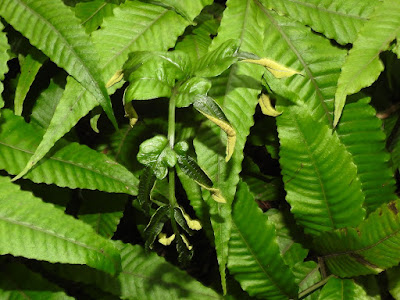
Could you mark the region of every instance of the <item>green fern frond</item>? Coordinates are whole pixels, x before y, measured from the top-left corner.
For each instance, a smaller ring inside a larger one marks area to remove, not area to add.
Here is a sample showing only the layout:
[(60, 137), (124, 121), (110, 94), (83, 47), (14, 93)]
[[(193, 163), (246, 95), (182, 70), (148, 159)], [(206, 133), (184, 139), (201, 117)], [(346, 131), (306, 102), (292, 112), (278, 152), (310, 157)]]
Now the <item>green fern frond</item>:
[(271, 9), (279, 13), (287, 16), (309, 26), (314, 30), (323, 34), (330, 39), (335, 39), (338, 43), (343, 44), (352, 43), (357, 37), (358, 32), (367, 21), (374, 8), (379, 2), (375, 0), (364, 0), (362, 1), (354, 0), (277, 0), (259, 0), (264, 4), (266, 8)]
[(112, 243), (97, 235), (90, 226), (67, 215), (53, 205), (45, 203), (28, 192), (21, 191), (18, 185), (11, 183), (9, 178), (0, 176), (0, 253), (26, 257), (33, 259), (72, 264), (85, 264), (114, 275), (120, 271), (120, 257), (119, 253)]
[(295, 106), (288, 104), (288, 106), (278, 106), (283, 113), (278, 119), (278, 130), (280, 142), (280, 161), (284, 183), (287, 194), (286, 199), (290, 203), (292, 212), (295, 216), (299, 224), (305, 227), (305, 232), (315, 234), (325, 231), (348, 226), (356, 226), (361, 222), (366, 212), (362, 208), (364, 200), (360, 181), (357, 175), (357, 169), (345, 147), (336, 135), (333, 135), (328, 125), (319, 123), (312, 118), (307, 106)]
[[(122, 166), (102, 154), (91, 149), (86, 146), (75, 143), (68, 143), (62, 140), (50, 155), (44, 159), (42, 163), (36, 166), (26, 177), (34, 182), (39, 183), (55, 184), (62, 187), (89, 189), (95, 189), (108, 192), (121, 193), (136, 195), (138, 186), (138, 179)], [(25, 165), (43, 137), (43, 130), (24, 122), (23, 118), (15, 116), (8, 110), (3, 110), (3, 114), (5, 121), (0, 126), (0, 168), (5, 170), (11, 174), (16, 174), (24, 164)]]
[(350, 277), (369, 274), (377, 274), (388, 268), (397, 265), (400, 260), (398, 253), (400, 246), (400, 223), (398, 214), (399, 212), (399, 201), (398, 200), (384, 204), (374, 212), (356, 228), (348, 228), (325, 233), (314, 240), (315, 249), (321, 254), (323, 259), (333, 274), (343, 277)]
[(231, 239), (229, 243), (228, 269), (240, 283), (243, 289), (253, 296), (266, 299), (281, 299), (294, 298), (297, 294), (297, 287), (294, 281), (294, 277), (288, 266), (284, 262), (281, 256), (275, 231), (275, 227), (262, 212), (258, 207), (250, 193), (246, 184), (240, 183), (236, 195), (236, 199), (233, 205), (232, 230)]
[(111, 102), (106, 89), (100, 72), (98, 68), (98, 54), (93, 45), (79, 24), (79, 20), (74, 16), (72, 11), (59, 0), (48, 1), (44, 0), (7, 0), (0, 3), (0, 15), (16, 29), (28, 38), (32, 44), (45, 53), (51, 60), (64, 69), (88, 90), (102, 106), (108, 116), (116, 128), (117, 124), (112, 109)]
[(384, 68), (384, 66), (379, 57), (380, 53), (388, 49), (391, 42), (400, 35), (400, 3), (396, 0), (384, 0), (375, 10), (370, 19), (361, 30), (343, 65), (341, 74), (339, 78), (337, 90), (335, 96), (335, 101), (334, 126), (338, 125), (346, 99), (347, 95), (356, 93), (363, 88), (371, 85), (378, 77)]

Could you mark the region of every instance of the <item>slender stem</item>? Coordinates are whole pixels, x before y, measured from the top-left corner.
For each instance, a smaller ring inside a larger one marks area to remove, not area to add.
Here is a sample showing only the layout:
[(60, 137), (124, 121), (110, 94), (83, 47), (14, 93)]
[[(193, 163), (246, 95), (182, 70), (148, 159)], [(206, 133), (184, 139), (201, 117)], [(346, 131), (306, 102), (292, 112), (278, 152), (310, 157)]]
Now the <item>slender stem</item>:
[[(171, 224), (174, 232), (178, 239), (179, 234), (176, 222), (174, 218), (174, 208), (177, 207), (177, 203), (175, 195), (175, 168), (169, 168), (169, 198), (171, 217)], [(175, 108), (176, 110), (175, 103), (176, 87), (172, 90), (172, 95), (169, 101), (168, 127), (168, 138), (169, 144), (172, 150), (174, 148), (175, 138)]]
[(299, 299), (301, 299), (313, 292), (322, 286), (325, 285), (330, 278), (335, 277), (334, 275), (331, 275), (329, 276), (315, 284), (303, 291), (299, 293), (298, 298)]

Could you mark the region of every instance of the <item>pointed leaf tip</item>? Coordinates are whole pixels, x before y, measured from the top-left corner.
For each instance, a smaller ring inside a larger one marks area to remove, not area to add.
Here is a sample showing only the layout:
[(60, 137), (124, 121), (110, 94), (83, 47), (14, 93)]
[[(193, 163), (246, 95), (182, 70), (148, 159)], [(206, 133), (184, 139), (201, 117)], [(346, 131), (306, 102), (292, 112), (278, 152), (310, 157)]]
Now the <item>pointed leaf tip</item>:
[(263, 66), (277, 78), (285, 78), (290, 77), (296, 74), (303, 75), (299, 71), (289, 68), (271, 59), (267, 58), (262, 58), (260, 59), (244, 59), (243, 62), (246, 62), (256, 64)]
[(268, 95), (264, 94), (262, 94), (258, 101), (261, 108), (263, 114), (269, 116), (276, 117), (282, 114), (282, 112), (280, 112), (276, 111), (274, 107), (272, 106), (271, 101)]

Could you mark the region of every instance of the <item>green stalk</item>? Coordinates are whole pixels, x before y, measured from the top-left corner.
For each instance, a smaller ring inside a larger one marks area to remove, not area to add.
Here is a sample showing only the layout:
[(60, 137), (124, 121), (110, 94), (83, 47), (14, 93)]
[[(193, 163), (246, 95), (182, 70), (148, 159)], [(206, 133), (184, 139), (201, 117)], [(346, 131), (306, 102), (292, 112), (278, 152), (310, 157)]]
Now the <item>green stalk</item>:
[(327, 283), (330, 278), (335, 277), (334, 275), (331, 275), (329, 276), (315, 284), (303, 291), (299, 293), (298, 298), (300, 300), (307, 296)]
[[(179, 238), (179, 233), (178, 228), (176, 222), (174, 218), (174, 208), (177, 207), (177, 203), (175, 195), (175, 168), (169, 168), (169, 198), (171, 217), (171, 224), (176, 237)], [(172, 150), (174, 148), (175, 140), (175, 111), (176, 107), (175, 103), (176, 87), (172, 90), (172, 95), (169, 102), (168, 126), (168, 138), (169, 144)]]

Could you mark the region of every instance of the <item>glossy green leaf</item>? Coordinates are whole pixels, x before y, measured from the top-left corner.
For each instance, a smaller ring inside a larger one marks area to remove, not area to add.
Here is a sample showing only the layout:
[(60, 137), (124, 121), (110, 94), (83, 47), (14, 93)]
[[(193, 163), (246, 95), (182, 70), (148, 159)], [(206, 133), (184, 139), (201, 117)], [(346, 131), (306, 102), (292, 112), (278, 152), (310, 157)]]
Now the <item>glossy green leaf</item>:
[(112, 194), (96, 191), (82, 191), (80, 195), (82, 202), (78, 214), (78, 218), (92, 227), (97, 234), (106, 238), (107, 239), (111, 239), (116, 231), (121, 218), (122, 218), (124, 209), (129, 196), (120, 194)]
[(366, 0), (362, 1), (352, 0), (330, 0), (326, 1), (320, 0), (305, 0), (295, 1), (291, 0), (287, 1), (283, 0), (261, 0), (260, 2), (267, 8), (278, 12), (309, 26), (314, 30), (323, 34), (328, 38), (335, 39), (338, 43), (343, 44), (352, 43), (357, 37), (358, 32), (368, 19), (378, 1), (374, 0)]
[(0, 108), (2, 108), (4, 104), (3, 100), (2, 95), (1, 95), (4, 89), (3, 83), (2, 82), (4, 79), (5, 75), (8, 71), (8, 67), (7, 62), (9, 58), (9, 53), (8, 55), (7, 51), (10, 47), (7, 40), (6, 34), (2, 31), (4, 27), (2, 23), (0, 23)]
[[(321, 275), (319, 271), (319, 265), (313, 261), (307, 261), (305, 262), (300, 262), (294, 265), (292, 268), (293, 273), (295, 277), (295, 282), (298, 284), (300, 293), (299, 294), (321, 281)], [(320, 294), (320, 290), (315, 290), (306, 297), (301, 299), (310, 300), (317, 300)]]
[(287, 193), (286, 199), (291, 204), (291, 211), (294, 215), (298, 223), (305, 227), (305, 233), (316, 234), (338, 228), (349, 226), (357, 226), (364, 218), (365, 212), (362, 206), (365, 198), (361, 188), (361, 183), (358, 177), (356, 166), (353, 162), (351, 156), (337, 136), (333, 134), (327, 124), (316, 123), (306, 106), (295, 106), (288, 104), (278, 107), (284, 112), (278, 119), (278, 130), (280, 142), (280, 161), (285, 189)]
[(325, 285), (322, 289), (319, 298), (321, 300), (345, 300), (356, 299), (365, 300), (369, 299), (365, 291), (361, 286), (357, 285), (354, 281), (349, 279), (331, 278)]
[(20, 57), (20, 61), (21, 75), (19, 76), (18, 83), (15, 93), (14, 104), (14, 111), (16, 115), (21, 115), (23, 110), (23, 105), (25, 98), (28, 93), (31, 86), (34, 81), (39, 70), (47, 58), (43, 54), (38, 51), (33, 50), (25, 57)]
[[(75, 143), (68, 143), (64, 141), (60, 141), (51, 154), (47, 157), (29, 173), (25, 177), (37, 183), (55, 184), (62, 187), (90, 189), (95, 189), (108, 192), (121, 193), (125, 193), (133, 195), (137, 195), (138, 181), (130, 172), (120, 165), (106, 156), (91, 149), (86, 146)], [(32, 154), (41, 141), (44, 131), (35, 126), (25, 123), (22, 117), (14, 116), (10, 110), (4, 110), (3, 115), (6, 122), (1, 123), (0, 128), (0, 168), (5, 170), (10, 174), (17, 174), (22, 166), (26, 164)]]
[(146, 167), (140, 177), (139, 187), (137, 199), (141, 208), (142, 208), (144, 212), (148, 212), (151, 206), (151, 200), (150, 196), (156, 181), (156, 177), (150, 167)]
[(177, 160), (175, 152), (170, 148), (168, 140), (165, 136), (158, 135), (150, 139), (145, 141), (140, 145), (139, 150), (137, 157), (138, 161), (143, 164), (150, 167), (157, 178), (161, 180), (166, 177), (168, 172), (168, 168), (171, 168), (175, 166)]
[(22, 191), (6, 177), (0, 177), (0, 222), (1, 240), (0, 253), (47, 261), (74, 264), (86, 264), (91, 267), (113, 274), (119, 273), (120, 267), (120, 257), (119, 253), (112, 243), (97, 235), (90, 226), (67, 215), (53, 205), (42, 202), (39, 198), (34, 197), (31, 193)]
[(388, 49), (389, 45), (400, 33), (400, 3), (396, 0), (384, 0), (381, 4), (377, 6), (370, 19), (361, 30), (354, 44), (347, 57), (338, 82), (338, 87), (335, 96), (335, 103), (334, 126), (338, 125), (346, 99), (347, 95), (356, 93), (363, 88), (371, 85), (378, 77), (384, 68), (384, 66), (379, 57), (380, 53)]
[(32, 271), (21, 263), (2, 263), (2, 271), (0, 275), (0, 299), (13, 299), (17, 300), (21, 299), (42, 300), (40, 299), (59, 300), (70, 300), (74, 299), (66, 294), (62, 289), (44, 278), (38, 273)]
[[(155, 50), (166, 50), (173, 46), (178, 36), (183, 33), (184, 29), (187, 25), (187, 21), (173, 12), (161, 7), (136, 1), (125, 1), (127, 2), (114, 10), (114, 16), (105, 19), (101, 29), (93, 33), (93, 41), (100, 55), (99, 68), (106, 83), (117, 71), (121, 69), (130, 52), (150, 49)], [(55, 112), (50, 126), (25, 171), (29, 170), (30, 166), (36, 163), (54, 146), (55, 142), (65, 134), (85, 115), (98, 105), (96, 99), (74, 79), (70, 77), (67, 82), (66, 89)], [(111, 88), (108, 92), (112, 93), (115, 89)], [(172, 27), (166, 24), (175, 24)]]
[(118, 127), (113, 113), (111, 103), (102, 78), (97, 66), (99, 57), (94, 46), (79, 24), (72, 11), (65, 6), (61, 0), (48, 1), (38, 0), (17, 0), (15, 1), (3, 1), (0, 7), (0, 15), (6, 19), (12, 26), (28, 38), (32, 44), (45, 53), (51, 60), (64, 69), (85, 87), (96, 99), (103, 108), (115, 127)]
[(194, 75), (201, 77), (214, 77), (219, 75), (226, 70), (233, 64), (238, 61), (235, 55), (239, 48), (239, 44), (238, 40), (227, 40), (216, 48), (214, 50), (210, 51), (200, 58), (195, 66), (195, 70)]
[(118, 6), (111, 0), (93, 0), (95, 1), (83, 2), (79, 2), (75, 7), (75, 14), (81, 21), (81, 25), (84, 26), (86, 32), (90, 33), (98, 29), (98, 28), (102, 23), (104, 18), (108, 17), (113, 15), (113, 9)]
[(195, 100), (197, 95), (206, 95), (211, 87), (211, 82), (206, 79), (197, 77), (193, 77), (183, 83), (183, 84), (179, 86), (175, 100), (176, 102), (176, 107), (186, 107), (192, 104)]
[(177, 154), (177, 162), (179, 166), (183, 173), (187, 175), (189, 178), (193, 180), (198, 184), (203, 187), (210, 188), (214, 185), (213, 184), (211, 180), (207, 175), (190, 156)]
[(323, 234), (314, 241), (315, 249), (319, 252), (332, 273), (344, 277), (350, 277), (354, 276), (379, 273), (386, 269), (397, 265), (400, 261), (398, 254), (400, 247), (400, 223), (398, 213), (398, 201), (394, 201), (383, 205), (375, 211), (364, 221), (356, 228), (347, 228)]
[(236, 194), (236, 199), (233, 205), (232, 232), (229, 246), (228, 267), (230, 271), (239, 282), (244, 290), (248, 292), (251, 296), (268, 299), (281, 299), (294, 298), (298, 291), (293, 274), (289, 268), (284, 262), (280, 254), (275, 231), (275, 226), (268, 221), (268, 219), (257, 206), (246, 185), (241, 183)]
[[(215, 242), (223, 289), (226, 291), (225, 276), (225, 270), (228, 254), (228, 245), (231, 228), (231, 210), (230, 205), (233, 201), (237, 185), (239, 181), (239, 175), (243, 158), (243, 149), (251, 127), (254, 123), (252, 118), (257, 104), (257, 96), (261, 90), (261, 86), (259, 82), (264, 70), (260, 66), (248, 64), (236, 64), (213, 81), (213, 87), (209, 94), (217, 100), (229, 121), (237, 131), (237, 139), (234, 153), (229, 162), (225, 162), (225, 155), (221, 150), (226, 144), (225, 134), (216, 126), (205, 123), (198, 133), (194, 142), (198, 162), (201, 168), (210, 176), (216, 187), (221, 190), (228, 205), (216, 203), (209, 198), (209, 193), (205, 193), (205, 200), (210, 206), (211, 219), (215, 237)], [(238, 40), (242, 51), (248, 51), (263, 57), (263, 31), (265, 22), (262, 22), (259, 8), (253, 0), (228, 0), (226, 6), (218, 33), (209, 50), (214, 50), (226, 41), (231, 39)]]

